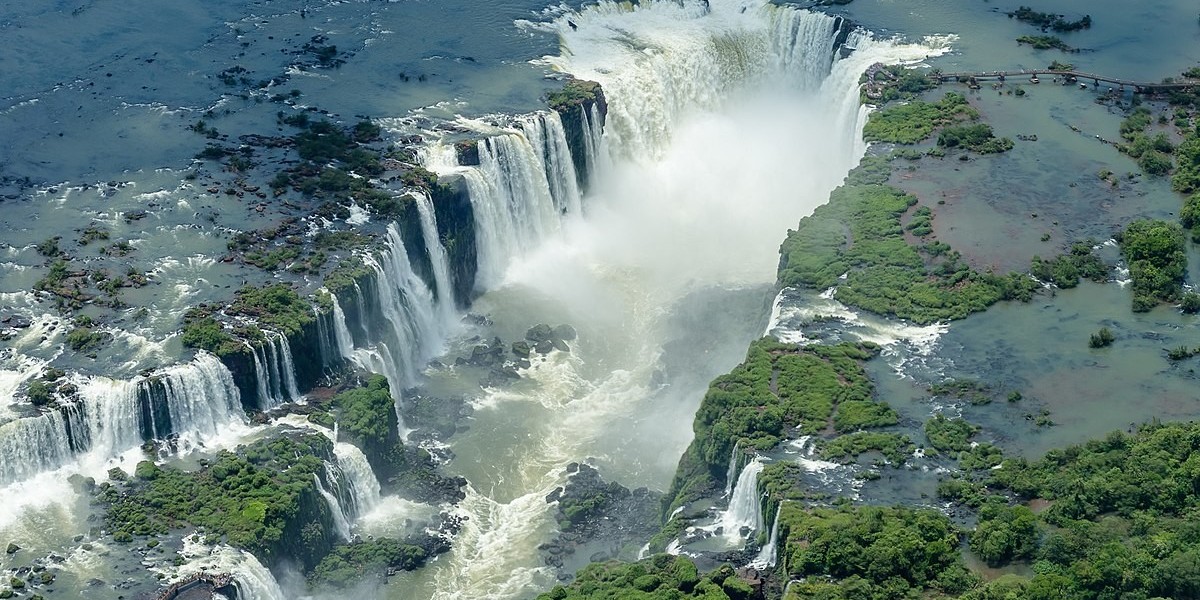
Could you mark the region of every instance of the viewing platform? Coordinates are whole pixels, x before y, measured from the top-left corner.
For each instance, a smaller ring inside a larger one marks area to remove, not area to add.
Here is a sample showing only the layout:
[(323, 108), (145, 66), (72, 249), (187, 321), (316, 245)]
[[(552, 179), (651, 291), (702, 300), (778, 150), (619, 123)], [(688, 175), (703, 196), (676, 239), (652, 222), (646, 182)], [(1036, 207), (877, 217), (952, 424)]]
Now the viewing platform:
[(214, 597), (213, 592), (232, 592), (233, 577), (228, 574), (217, 574), (200, 572), (192, 575), (173, 584), (164, 590), (157, 596), (156, 600), (208, 600)]

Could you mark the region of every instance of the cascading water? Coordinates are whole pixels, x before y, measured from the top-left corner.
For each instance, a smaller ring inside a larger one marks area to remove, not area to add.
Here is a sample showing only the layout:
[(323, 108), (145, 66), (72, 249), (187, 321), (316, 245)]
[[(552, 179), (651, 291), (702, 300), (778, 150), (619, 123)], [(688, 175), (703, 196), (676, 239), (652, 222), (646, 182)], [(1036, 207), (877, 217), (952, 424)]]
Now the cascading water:
[(554, 110), (547, 113), (537, 113), (519, 121), (519, 128), (534, 151), (533, 155), (545, 175), (554, 206), (560, 214), (580, 214), (582, 210), (582, 197), (578, 178), (570, 152), (560, 114)]
[[(476, 287), (488, 290), (499, 285), (510, 262), (527, 254), (560, 229), (560, 215), (563, 209), (571, 213), (580, 193), (567, 152), (560, 117), (538, 113), (522, 119), (516, 129), (485, 138), (478, 143), (479, 165), (475, 167), (460, 167), (452, 152), (430, 152), (426, 157), (426, 166), (440, 174), (460, 173), (466, 182), (475, 221), (478, 264)], [(560, 190), (561, 198), (555, 196), (552, 185)]]
[(777, 546), (779, 531), (779, 520), (782, 506), (777, 508), (767, 544), (763, 546), (757, 556), (749, 565), (755, 568), (761, 570), (769, 569), (775, 566), (777, 559)]
[(342, 475), (342, 480), (349, 493), (351, 505), (351, 514), (358, 518), (368, 513), (379, 504), (381, 486), (365, 456), (356, 446), (346, 443), (336, 443), (334, 449)]
[(449, 263), (446, 251), (438, 232), (435, 213), (431, 198), (422, 191), (414, 193), (416, 204), (420, 218), (423, 240), (430, 256), (437, 296), (436, 304), (438, 315), (448, 327), (456, 321), (457, 304), (451, 279)]
[(742, 528), (750, 528), (751, 532), (760, 530), (764, 527), (762, 513), (762, 496), (758, 490), (757, 479), (765, 464), (761, 457), (757, 457), (743, 468), (733, 489), (727, 509), (722, 514), (720, 523), (724, 530), (725, 535), (730, 537), (741, 536)]
[[(560, 34), (563, 53), (546, 61), (561, 71), (602, 83), (609, 106), (602, 138), (587, 135), (583, 147), (603, 169), (590, 169), (586, 217), (569, 223), (569, 238), (555, 225), (554, 194), (537, 179), (524, 134), (507, 133), (480, 144), (480, 167), (426, 163), (433, 171), (464, 175), (475, 213), (483, 295), (475, 305), (514, 328), (559, 314), (581, 332), (570, 353), (552, 356), (527, 370), (528, 389), (493, 392), (479, 402), (471, 429), (454, 437), (455, 468), (471, 482), (461, 509), (469, 517), (451, 552), (400, 593), (402, 598), (513, 598), (553, 581), (536, 549), (557, 526), (542, 497), (563, 483), (565, 463), (591, 455), (624, 483), (665, 487), (675, 466), (646, 457), (680, 455), (691, 437), (690, 417), (711, 378), (731, 368), (744, 355), (745, 343), (763, 333), (765, 313), (742, 329), (729, 325), (694, 358), (671, 327), (673, 315), (700, 290), (734, 291), (772, 285), (785, 229), (823, 202), (863, 152), (855, 142), (861, 126), (857, 79), (870, 63), (923, 59), (931, 49), (861, 39), (850, 58), (835, 61), (836, 28), (833, 18), (752, 0), (646, 1), (635, 4), (604, 1), (562, 15), (541, 28)], [(733, 489), (727, 529), (763, 528), (755, 482)], [(653, 383), (674, 355), (688, 370), (667, 387)], [(738, 480), (755, 478), (763, 465), (757, 460), (738, 473)], [(596, 131), (600, 115), (590, 110), (582, 116), (587, 131)], [(763, 311), (762, 300), (737, 305), (736, 311)]]
[[(314, 473), (313, 476), (315, 485), (318, 492), (326, 502), (331, 514), (335, 528), (340, 536), (346, 541), (351, 540), (350, 523), (341, 502), (336, 495), (331, 492), (325, 485), (320, 477)], [(331, 482), (335, 481), (334, 476), (326, 474), (331, 480)], [(327, 472), (329, 468), (327, 464)]]
[(0, 425), (0, 483), (23, 481), (40, 473), (58, 468), (70, 460), (73, 455), (63, 415), (56, 410), (39, 417), (18, 419)]
[(731, 454), (726, 476), (726, 481), (724, 493), (724, 497), (729, 498), (738, 474), (739, 459), (740, 455), (739, 450), (740, 440), (735, 443)]
[(264, 409), (274, 408), (289, 401), (295, 401), (301, 399), (296, 380), (293, 356), (286, 336), (281, 333), (263, 329), (265, 342), (258, 346), (252, 346), (256, 371), (256, 385), (258, 390), (260, 407)]
[(0, 484), (10, 484), (64, 466), (77, 456), (91, 465), (98, 466), (123, 453), (139, 447), (145, 441), (175, 435), (182, 444), (202, 444), (204, 439), (222, 434), (233, 424), (246, 423), (237, 389), (229, 372), (217, 358), (201, 352), (192, 362), (163, 369), (150, 376), (127, 381), (106, 378), (74, 376), (70, 382), (78, 389), (77, 401), (38, 416), (15, 420), (0, 426)]

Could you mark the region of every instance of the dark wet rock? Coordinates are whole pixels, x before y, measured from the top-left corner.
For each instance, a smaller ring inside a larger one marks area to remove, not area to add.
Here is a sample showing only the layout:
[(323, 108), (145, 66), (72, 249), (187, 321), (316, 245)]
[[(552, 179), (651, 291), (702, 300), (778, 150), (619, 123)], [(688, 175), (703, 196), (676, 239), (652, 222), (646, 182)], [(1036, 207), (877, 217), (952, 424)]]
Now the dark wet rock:
[(537, 324), (529, 329), (525, 335), (525, 339), (533, 346), (533, 350), (541, 354), (545, 354), (555, 349), (565, 352), (571, 351), (566, 341), (573, 340), (578, 336), (575, 329), (569, 325), (560, 325), (553, 327), (547, 324)]
[(521, 358), (528, 358), (531, 351), (530, 345), (525, 341), (513, 342), (511, 349), (513, 354)]
[(576, 568), (581, 566), (583, 557), (587, 556), (592, 562), (614, 558), (634, 558), (638, 547), (658, 531), (661, 494), (642, 488), (631, 490), (615, 482), (605, 482), (596, 468), (586, 464), (572, 463), (567, 466), (567, 473), (571, 475), (566, 485), (547, 496), (547, 502), (558, 502), (557, 518), (562, 533), (544, 549), (547, 564), (560, 569), (565, 568), (548, 559), (569, 556), (575, 557), (562, 562)]
[(538, 324), (528, 329), (525, 335), (525, 338), (530, 341), (536, 343), (544, 341), (550, 341), (553, 337), (553, 329), (548, 324)]
[(10, 542), (6, 549), (6, 554), (10, 555), (14, 554), (22, 548), (14, 542)]
[(19, 315), (9, 315), (0, 319), (0, 323), (7, 327), (15, 329), (24, 329), (32, 326), (32, 322), (29, 318)]

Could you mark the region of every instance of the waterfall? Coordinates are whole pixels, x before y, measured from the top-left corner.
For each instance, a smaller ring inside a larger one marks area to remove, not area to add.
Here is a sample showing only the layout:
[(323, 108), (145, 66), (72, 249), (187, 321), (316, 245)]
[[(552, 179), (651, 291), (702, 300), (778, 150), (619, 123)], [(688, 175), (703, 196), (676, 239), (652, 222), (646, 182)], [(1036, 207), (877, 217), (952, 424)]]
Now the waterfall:
[[(160, 438), (175, 433), (184, 437), (217, 435), (234, 422), (245, 422), (237, 388), (229, 372), (219, 359), (210, 354), (201, 353), (191, 363), (166, 368), (151, 378), (138, 382), (139, 400), (143, 405), (143, 414), (160, 414), (154, 404), (166, 407), (166, 429), (159, 427), (157, 421), (148, 422), (143, 415), (143, 438)], [(153, 431), (147, 431), (149, 423), (154, 425)]]
[(353, 361), (354, 355), (354, 343), (346, 321), (346, 316), (336, 295), (331, 293), (333, 308), (333, 314), (334, 336), (338, 353), (344, 359)]
[(288, 600), (273, 574), (251, 554), (246, 551), (245, 559), (236, 566), (232, 572), (238, 600)]
[(41, 472), (52, 470), (61, 466), (71, 459), (72, 451), (63, 415), (57, 411), (52, 411), (38, 417), (12, 420), (0, 426), (0, 482), (5, 484), (29, 479)]
[(324, 498), (330, 510), (335, 527), (338, 533), (344, 540), (349, 541), (351, 537), (349, 522), (339, 499), (327, 489), (319, 476), (314, 473), (313, 475), (315, 484), (318, 492)]
[[(446, 333), (445, 326), (437, 320), (438, 309), (433, 295), (424, 282), (413, 270), (398, 229), (390, 223), (387, 236), (387, 248), (377, 256), (365, 256), (365, 263), (374, 270), (377, 277), (376, 286), (380, 310), (388, 326), (387, 351), (400, 379), (391, 381), (394, 394), (416, 381), (418, 369), (429, 359), (441, 352)], [(380, 346), (380, 354), (385, 352)]]
[(835, 39), (836, 30), (842, 21), (823, 13), (781, 8), (769, 9), (770, 13), (768, 37), (777, 72), (786, 74), (794, 85), (804, 90), (816, 90), (827, 76), (834, 60), (836, 49), (831, 41)]
[(420, 217), (423, 239), (430, 256), (436, 290), (438, 314), (448, 327), (456, 321), (456, 303), (447, 254), (438, 232), (435, 213), (431, 198), (425, 192), (415, 192), (417, 209)]
[[(301, 399), (301, 395), (298, 390), (296, 379), (293, 357), (287, 337), (281, 333), (275, 333), (276, 339), (278, 340), (280, 347), (277, 352), (281, 360), (283, 382), (291, 400), (295, 401)], [(268, 340), (271, 337), (268, 333)]]
[(342, 481), (348, 491), (352, 505), (351, 514), (358, 518), (370, 512), (381, 500), (380, 491), (381, 487), (370, 465), (362, 451), (352, 444), (344, 443), (336, 443), (334, 450), (343, 477)]
[(500, 283), (510, 260), (523, 256), (559, 227), (559, 218), (542, 163), (528, 140), (520, 133), (511, 133), (485, 139), (479, 142), (480, 166), (462, 170), (474, 212), (479, 266), (477, 285), (484, 290)]
[(27, 479), (38, 473), (65, 466), (79, 455), (86, 455), (90, 463), (100, 463), (140, 446), (145, 441), (175, 435), (188, 443), (199, 444), (204, 438), (222, 433), (232, 424), (245, 422), (238, 391), (228, 370), (215, 356), (201, 352), (191, 362), (162, 369), (149, 376), (128, 380), (116, 380), (105, 377), (72, 376), (71, 383), (77, 387), (77, 400), (37, 416), (14, 420), (0, 426), (0, 485)]
[(588, 111), (579, 111), (582, 122), (583, 138), (585, 151), (584, 156), (584, 162), (587, 173), (588, 181), (595, 181), (600, 172), (608, 168), (608, 151), (603, 139), (604, 119), (597, 104), (593, 103)]
[(725, 488), (724, 493), (724, 497), (729, 498), (738, 474), (738, 467), (739, 449), (740, 439), (735, 444), (731, 453), (730, 459), (727, 471)]
[(520, 129), (534, 150), (534, 156), (546, 177), (548, 188), (558, 214), (580, 214), (582, 209), (582, 196), (579, 186), (579, 181), (559, 113), (555, 111), (535, 113), (520, 120), (519, 125)]
[(756, 457), (743, 468), (732, 491), (728, 507), (722, 515), (721, 522), (725, 535), (731, 537), (738, 537), (742, 528), (747, 527), (754, 531), (762, 530), (763, 526), (763, 520), (761, 507), (762, 499), (758, 489), (757, 480), (758, 474), (763, 470), (764, 462), (761, 457)]
[(760, 570), (768, 569), (775, 566), (777, 559), (777, 545), (779, 530), (779, 521), (782, 510), (782, 502), (777, 508), (771, 529), (768, 543), (762, 548), (756, 557), (749, 565)]

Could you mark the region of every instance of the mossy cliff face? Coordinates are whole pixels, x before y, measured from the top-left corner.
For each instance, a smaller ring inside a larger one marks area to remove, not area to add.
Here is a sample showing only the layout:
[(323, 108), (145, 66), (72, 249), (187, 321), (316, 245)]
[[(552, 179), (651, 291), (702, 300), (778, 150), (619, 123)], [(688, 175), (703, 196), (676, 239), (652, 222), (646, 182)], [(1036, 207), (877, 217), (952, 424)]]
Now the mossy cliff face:
[(454, 293), (460, 309), (468, 308), (473, 297), (478, 264), (474, 214), (465, 182), (460, 175), (439, 177), (438, 183), (430, 190), (439, 233), (446, 251)]
[(729, 462), (735, 445), (745, 452), (770, 450), (788, 436), (849, 431), (865, 427), (888, 425), (896, 422), (895, 413), (887, 405), (873, 400), (873, 386), (861, 364), (878, 353), (874, 344), (815, 345), (803, 347), (764, 338), (751, 344), (745, 361), (729, 373), (713, 381), (696, 415), (694, 424), (695, 438), (683, 456), (668, 496), (671, 509), (698, 498), (725, 482)]
[(134, 538), (166, 535), (178, 529), (201, 528), (209, 541), (221, 541), (251, 552), (269, 566), (277, 566), (286, 561), (295, 561), (310, 570), (333, 548), (337, 538), (330, 509), (317, 490), (315, 477), (323, 477), (325, 462), (333, 460), (333, 445), (324, 435), (292, 433), (239, 448), (236, 452), (223, 451), (212, 461), (193, 473), (173, 468), (159, 468), (148, 462), (140, 463), (132, 479), (116, 472), (115, 483), (105, 483), (98, 489), (98, 501), (106, 505), (105, 522), (117, 542), (131, 542)]
[(585, 120), (592, 121), (593, 108), (599, 116), (599, 123), (591, 123), (595, 129), (603, 126), (607, 113), (607, 104), (602, 88), (598, 82), (573, 79), (566, 83), (562, 89), (551, 93), (548, 98), (549, 107), (560, 114), (576, 171), (580, 188), (585, 190), (592, 174), (588, 172), (587, 151)]
[(329, 406), (333, 417), (339, 425), (339, 430), (345, 440), (360, 447), (386, 492), (393, 492), (412, 499), (434, 503), (459, 501), (464, 497), (461, 489), (465, 482), (462, 478), (444, 476), (438, 473), (430, 455), (420, 448), (403, 444), (398, 431), (398, 423), (386, 378), (380, 375), (372, 375), (364, 386), (343, 392), (334, 397)]

